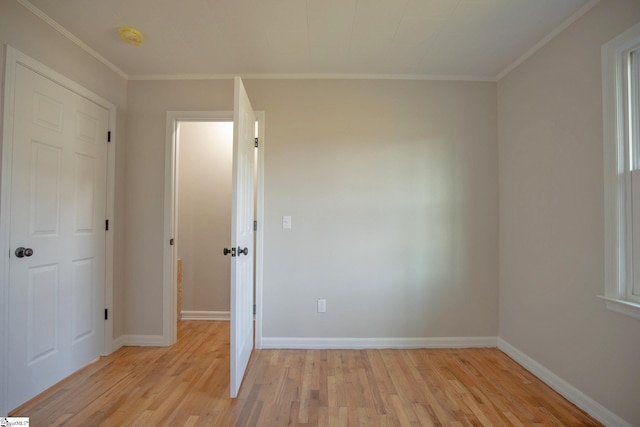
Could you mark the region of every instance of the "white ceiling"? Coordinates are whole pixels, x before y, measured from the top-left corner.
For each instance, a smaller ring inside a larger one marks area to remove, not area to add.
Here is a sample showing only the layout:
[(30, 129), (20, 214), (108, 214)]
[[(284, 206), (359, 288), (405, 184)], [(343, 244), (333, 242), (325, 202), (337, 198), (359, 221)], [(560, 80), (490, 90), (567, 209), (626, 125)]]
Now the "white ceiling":
[[(595, 0), (17, 0), (31, 9), (79, 40), (130, 79), (156, 76), (286, 74), (374, 75), (483, 80), (494, 80), (548, 37), (595, 4)], [(119, 40), (117, 30), (122, 25), (134, 26), (145, 34), (145, 44), (140, 47), (128, 45)]]

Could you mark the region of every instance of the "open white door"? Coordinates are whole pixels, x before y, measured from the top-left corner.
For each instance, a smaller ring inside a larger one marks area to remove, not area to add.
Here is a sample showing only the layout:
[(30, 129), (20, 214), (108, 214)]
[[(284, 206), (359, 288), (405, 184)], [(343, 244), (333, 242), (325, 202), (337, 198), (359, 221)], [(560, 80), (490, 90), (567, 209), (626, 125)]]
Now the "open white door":
[(237, 396), (253, 348), (254, 336), (253, 310), (254, 244), (253, 228), (254, 214), (254, 190), (255, 116), (241, 79), (236, 77), (234, 83), (234, 129), (232, 203), (231, 256), (230, 296), (231, 302), (230, 347), (230, 394), (233, 399)]

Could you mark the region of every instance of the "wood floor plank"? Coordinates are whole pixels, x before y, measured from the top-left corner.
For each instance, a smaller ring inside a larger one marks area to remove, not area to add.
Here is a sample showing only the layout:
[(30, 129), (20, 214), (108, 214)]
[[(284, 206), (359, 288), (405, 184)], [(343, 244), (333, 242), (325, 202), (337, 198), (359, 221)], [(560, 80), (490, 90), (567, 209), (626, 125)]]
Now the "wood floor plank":
[(566, 400), (497, 349), (389, 350), (254, 350), (237, 400), (229, 398), (229, 322), (180, 321), (178, 343), (170, 348), (125, 347), (93, 363), (11, 412), (11, 416), (28, 416), (32, 425), (71, 426), (329, 426), (429, 426), (596, 426), (600, 424)]

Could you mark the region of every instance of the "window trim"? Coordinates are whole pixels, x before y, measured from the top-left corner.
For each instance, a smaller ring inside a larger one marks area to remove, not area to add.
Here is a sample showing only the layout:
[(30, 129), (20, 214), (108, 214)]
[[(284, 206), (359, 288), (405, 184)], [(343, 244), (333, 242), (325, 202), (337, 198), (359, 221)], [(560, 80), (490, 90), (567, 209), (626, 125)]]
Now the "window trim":
[(631, 220), (630, 182), (631, 177), (625, 116), (627, 111), (626, 99), (628, 60), (630, 52), (640, 48), (640, 24), (636, 24), (620, 35), (602, 46), (603, 109), (604, 165), (605, 266), (604, 276), (605, 282), (603, 298), (608, 309), (640, 319), (640, 303), (631, 301), (629, 293), (633, 286), (632, 277), (632, 240), (629, 235)]

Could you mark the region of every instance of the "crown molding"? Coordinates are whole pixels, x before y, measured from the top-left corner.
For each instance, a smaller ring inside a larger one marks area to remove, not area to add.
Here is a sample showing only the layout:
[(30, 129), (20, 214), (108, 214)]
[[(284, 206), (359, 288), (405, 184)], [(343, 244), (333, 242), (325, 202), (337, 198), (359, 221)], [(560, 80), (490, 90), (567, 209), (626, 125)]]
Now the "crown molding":
[(149, 81), (158, 80), (223, 80), (232, 79), (236, 76), (240, 76), (244, 80), (258, 79), (263, 80), (342, 80), (426, 80), (449, 81), (493, 82), (497, 81), (493, 77), (481, 76), (456, 76), (434, 75), (379, 74), (360, 74), (304, 73), (274, 73), (272, 74), (207, 74), (157, 75), (133, 75), (129, 76), (129, 80)]
[(594, 7), (601, 0), (593, 0), (586, 4), (564, 21), (557, 27), (538, 42), (530, 49), (508, 66), (495, 77), (494, 81), (498, 81), (507, 75), (527, 59), (533, 55), (572, 24)]
[(87, 53), (105, 65), (117, 74), (127, 80), (129, 80), (129, 76), (122, 70), (78, 38), (61, 25), (54, 20), (41, 10), (27, 0), (16, 0), (16, 2), (38, 17), (43, 21), (82, 49)]

